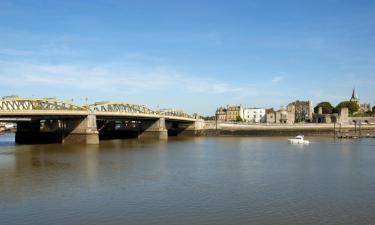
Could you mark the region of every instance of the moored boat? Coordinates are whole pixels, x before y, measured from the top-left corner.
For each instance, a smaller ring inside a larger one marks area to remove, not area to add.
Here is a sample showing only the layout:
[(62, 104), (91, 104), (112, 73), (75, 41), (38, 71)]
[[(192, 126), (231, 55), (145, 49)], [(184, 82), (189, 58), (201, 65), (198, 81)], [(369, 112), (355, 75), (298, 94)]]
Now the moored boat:
[(294, 144), (309, 144), (309, 141), (308, 140), (304, 140), (304, 136), (303, 135), (299, 135), (295, 137), (296, 138), (288, 139), (288, 141), (289, 143)]

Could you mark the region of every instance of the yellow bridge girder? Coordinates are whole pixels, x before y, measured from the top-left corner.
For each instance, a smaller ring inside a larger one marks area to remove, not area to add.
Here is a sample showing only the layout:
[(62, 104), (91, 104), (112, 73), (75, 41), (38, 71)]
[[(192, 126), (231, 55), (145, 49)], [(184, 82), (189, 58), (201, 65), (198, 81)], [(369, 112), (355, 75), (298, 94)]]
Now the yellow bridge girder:
[(169, 109), (162, 109), (157, 112), (161, 115), (177, 117), (191, 118), (195, 118), (194, 117), (188, 114), (181, 110)]
[(90, 105), (89, 104), (89, 109), (93, 111), (93, 112), (97, 111), (98, 112), (118, 112), (133, 113), (152, 114), (157, 114), (155, 111), (143, 105), (134, 104), (123, 102), (100, 102)]
[(16, 111), (25, 110), (63, 110), (80, 111), (87, 110), (85, 107), (79, 106), (71, 102), (70, 102), (59, 100), (55, 98), (25, 98), (14, 97), (10, 98), (2, 98), (0, 101), (0, 111), (13, 111), (18, 110)]
[(124, 102), (99, 102), (86, 106), (82, 106), (75, 104), (72, 102), (64, 101), (54, 98), (22, 98), (15, 96), (9, 97), (3, 97), (0, 101), (0, 112), (9, 113), (13, 111), (23, 111), (34, 112), (47, 111), (57, 113), (60, 111), (68, 112), (71, 111), (89, 111), (95, 114), (95, 112), (106, 113), (125, 113), (155, 115), (160, 115), (170, 117), (179, 117), (191, 119), (194, 119), (194, 117), (180, 110), (169, 109), (153, 110), (144, 105), (135, 104)]

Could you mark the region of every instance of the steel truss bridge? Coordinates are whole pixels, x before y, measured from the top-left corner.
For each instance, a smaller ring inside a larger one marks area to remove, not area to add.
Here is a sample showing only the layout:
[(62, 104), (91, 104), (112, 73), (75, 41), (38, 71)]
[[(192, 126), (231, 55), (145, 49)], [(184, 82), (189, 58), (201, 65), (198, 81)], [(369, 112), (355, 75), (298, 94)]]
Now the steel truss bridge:
[(156, 110), (151, 109), (144, 105), (134, 104), (123, 102), (99, 102), (89, 105), (83, 105), (85, 106), (78, 105), (72, 102), (63, 101), (55, 98), (30, 98), (8, 97), (3, 97), (0, 101), (0, 117), (16, 117), (39, 116), (84, 116), (90, 114), (96, 115), (98, 117), (122, 117), (151, 119), (164, 117), (165, 119), (183, 121), (195, 121), (199, 118), (179, 110), (168, 109)]

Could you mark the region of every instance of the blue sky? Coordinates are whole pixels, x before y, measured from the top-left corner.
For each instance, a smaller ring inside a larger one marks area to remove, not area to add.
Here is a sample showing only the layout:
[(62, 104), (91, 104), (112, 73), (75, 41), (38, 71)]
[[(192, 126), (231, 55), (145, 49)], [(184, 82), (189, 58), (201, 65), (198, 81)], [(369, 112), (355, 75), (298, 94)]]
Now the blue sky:
[(97, 0), (85, 1), (70, 0), (58, 1), (28, 0), (0, 0), (0, 96), (13, 94), (25, 97), (56, 97), (83, 103), (86, 96), (90, 102), (106, 100), (145, 104), (153, 108), (180, 108), (190, 113), (213, 114), (217, 106), (231, 104), (240, 104), (251, 107), (279, 107), (295, 100), (330, 101), (335, 104), (350, 97), (353, 86), (357, 89), (358, 95), (363, 102), (375, 103), (375, 1), (358, 0), (272, 1), (267, 0), (237, 1), (178, 0), (160, 1), (156, 0), (142, 1)]

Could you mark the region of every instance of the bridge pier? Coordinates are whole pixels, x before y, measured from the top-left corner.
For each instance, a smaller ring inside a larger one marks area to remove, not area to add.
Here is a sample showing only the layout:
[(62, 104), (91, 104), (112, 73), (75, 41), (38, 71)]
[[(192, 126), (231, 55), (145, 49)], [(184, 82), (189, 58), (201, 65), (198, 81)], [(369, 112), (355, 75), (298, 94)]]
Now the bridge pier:
[(140, 129), (140, 133), (138, 136), (139, 139), (154, 139), (167, 140), (168, 138), (168, 130), (166, 129), (165, 118), (164, 119), (163, 117), (156, 120), (148, 120), (142, 121)]
[(178, 127), (180, 131), (178, 135), (179, 136), (194, 136), (198, 135), (203, 128), (204, 126), (204, 120), (199, 120), (189, 123), (180, 123), (179, 122)]
[(204, 126), (204, 121), (202, 120), (199, 120), (195, 121), (186, 122), (172, 121), (168, 121), (167, 123), (167, 127), (169, 135), (170, 136), (194, 136), (198, 135), (203, 128)]
[(71, 119), (64, 121), (64, 136), (62, 141), (63, 143), (86, 144), (99, 144), (99, 136), (97, 128), (96, 120), (96, 116), (92, 114), (90, 114), (84, 118), (76, 119)]

